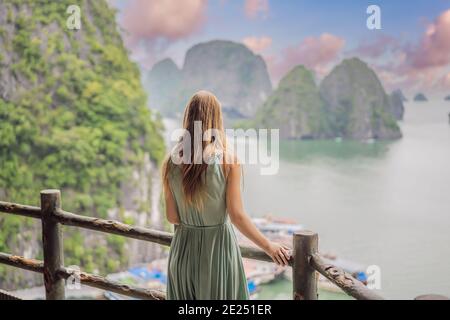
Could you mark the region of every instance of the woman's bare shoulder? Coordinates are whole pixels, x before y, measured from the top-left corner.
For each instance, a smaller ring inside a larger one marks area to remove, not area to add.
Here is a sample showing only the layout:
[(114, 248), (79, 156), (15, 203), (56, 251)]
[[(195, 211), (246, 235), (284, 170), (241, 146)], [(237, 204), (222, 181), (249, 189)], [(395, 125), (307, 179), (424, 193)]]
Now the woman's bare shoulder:
[(238, 158), (234, 153), (230, 152), (225, 152), (222, 157), (222, 165), (223, 171), (228, 180), (230, 173), (233, 172), (239, 171), (240, 173), (240, 162)]
[(240, 165), (240, 161), (236, 154), (230, 151), (226, 151), (223, 156), (223, 161), (225, 165), (231, 166), (233, 167), (238, 166)]

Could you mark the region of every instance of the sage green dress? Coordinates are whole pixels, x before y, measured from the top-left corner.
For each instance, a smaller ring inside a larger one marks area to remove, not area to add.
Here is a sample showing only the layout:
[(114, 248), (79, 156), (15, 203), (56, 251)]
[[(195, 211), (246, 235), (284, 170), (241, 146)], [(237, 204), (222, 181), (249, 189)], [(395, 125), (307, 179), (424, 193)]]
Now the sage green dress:
[(235, 300), (248, 299), (249, 294), (240, 251), (235, 234), (226, 210), (226, 180), (223, 173), (221, 164), (217, 160), (213, 164), (209, 164), (206, 173), (206, 194), (203, 208), (201, 212), (193, 207), (186, 204), (183, 198), (181, 179), (181, 173), (179, 167), (173, 166), (169, 176), (169, 185), (174, 196), (181, 223), (176, 229), (170, 249), (168, 268), (167, 293), (167, 299), (174, 300), (220, 300), (224, 299)]

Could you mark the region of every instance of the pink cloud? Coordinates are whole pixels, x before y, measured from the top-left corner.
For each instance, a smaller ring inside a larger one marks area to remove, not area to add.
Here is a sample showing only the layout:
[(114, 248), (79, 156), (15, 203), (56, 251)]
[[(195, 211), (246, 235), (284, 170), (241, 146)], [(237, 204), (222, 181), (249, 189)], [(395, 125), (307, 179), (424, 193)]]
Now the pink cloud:
[(266, 17), (269, 11), (269, 1), (267, 0), (245, 0), (244, 6), (244, 10), (247, 17), (253, 19), (259, 16)]
[(265, 36), (261, 36), (263, 37), (247, 37), (242, 40), (243, 43), (251, 50), (255, 53), (260, 53), (264, 51), (271, 46), (272, 42), (272, 38)]
[(139, 0), (131, 0), (123, 12), (122, 26), (127, 32), (126, 36), (127, 44), (132, 48), (141, 42), (152, 41), (158, 39), (165, 39), (171, 41), (179, 39), (190, 35), (199, 29), (205, 19), (207, 0), (161, 0), (157, 1)]
[(378, 75), (379, 75), (387, 89), (393, 89), (400, 88), (408, 90), (412, 92), (425, 90), (430, 91), (434, 91), (444, 89), (448, 84), (447, 76), (448, 70), (446, 70), (450, 63), (450, 9), (443, 12), (431, 23), (426, 28), (417, 44), (403, 43), (400, 39), (387, 36), (381, 36), (369, 42), (363, 42), (355, 49), (347, 53), (359, 56), (363, 59), (372, 59), (373, 65)]
[(429, 24), (418, 47), (412, 49), (408, 54), (413, 68), (420, 69), (445, 66), (450, 63), (450, 9), (443, 12), (433, 23)]
[(358, 46), (358, 47), (350, 51), (349, 55), (355, 56), (353, 55), (371, 58), (378, 58), (387, 53), (388, 52), (393, 52), (399, 49), (400, 45), (399, 40), (391, 36), (385, 35), (381, 35), (371, 40), (364, 39)]
[(405, 62), (402, 62), (398, 64), (374, 64), (373, 67), (380, 78), (385, 88), (389, 91), (400, 88), (412, 94), (414, 94), (419, 91), (434, 92), (438, 91), (444, 88), (444, 81), (442, 78), (442, 71), (438, 68), (429, 68), (420, 70), (413, 68)]
[(278, 59), (271, 57), (267, 59), (271, 73), (275, 80), (279, 79), (287, 73), (291, 69), (298, 64), (302, 64), (311, 69), (322, 76), (328, 71), (330, 63), (334, 62), (345, 45), (345, 40), (337, 36), (328, 33), (324, 33), (317, 37), (306, 37), (299, 45), (286, 48)]

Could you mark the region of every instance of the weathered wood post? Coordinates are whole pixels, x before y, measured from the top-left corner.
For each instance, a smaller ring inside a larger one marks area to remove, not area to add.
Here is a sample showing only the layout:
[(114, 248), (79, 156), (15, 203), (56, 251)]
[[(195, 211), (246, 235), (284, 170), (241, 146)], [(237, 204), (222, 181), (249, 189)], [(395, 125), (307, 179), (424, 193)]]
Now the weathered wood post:
[(304, 230), (295, 233), (293, 237), (293, 264), (292, 268), (293, 272), (293, 300), (318, 300), (317, 286), (316, 271), (311, 266), (309, 262), (311, 255), (317, 253), (318, 247), (318, 237), (317, 233)]
[(43, 244), (44, 266), (43, 274), (47, 300), (61, 300), (65, 299), (64, 279), (58, 275), (58, 270), (62, 267), (64, 262), (62, 233), (60, 225), (54, 218), (57, 209), (61, 209), (61, 198), (59, 190), (44, 190), (40, 192), (41, 198), (42, 224), (42, 238)]

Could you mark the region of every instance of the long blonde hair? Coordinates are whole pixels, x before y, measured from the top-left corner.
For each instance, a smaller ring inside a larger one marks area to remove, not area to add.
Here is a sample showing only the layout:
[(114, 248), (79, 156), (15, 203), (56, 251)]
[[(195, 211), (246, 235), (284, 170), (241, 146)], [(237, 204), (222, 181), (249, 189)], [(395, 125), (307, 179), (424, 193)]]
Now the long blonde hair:
[[(221, 105), (218, 99), (211, 93), (207, 91), (199, 91), (193, 95), (185, 107), (183, 121), (183, 128), (189, 133), (191, 150), (189, 163), (180, 163), (180, 168), (182, 176), (182, 190), (186, 203), (200, 209), (203, 207), (202, 194), (204, 190), (206, 173), (209, 164), (202, 160), (201, 163), (195, 163), (194, 158), (199, 150), (194, 150), (194, 134), (195, 122), (201, 121), (202, 145), (202, 151), (212, 147), (222, 149), (212, 151), (220, 151), (222, 160), (226, 152), (226, 142), (223, 124)], [(163, 164), (162, 171), (162, 176), (164, 192), (170, 192), (169, 181), (169, 176), (170, 172), (175, 166), (169, 153)], [(211, 135), (211, 130), (219, 134)]]

